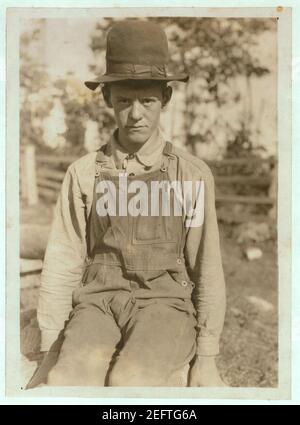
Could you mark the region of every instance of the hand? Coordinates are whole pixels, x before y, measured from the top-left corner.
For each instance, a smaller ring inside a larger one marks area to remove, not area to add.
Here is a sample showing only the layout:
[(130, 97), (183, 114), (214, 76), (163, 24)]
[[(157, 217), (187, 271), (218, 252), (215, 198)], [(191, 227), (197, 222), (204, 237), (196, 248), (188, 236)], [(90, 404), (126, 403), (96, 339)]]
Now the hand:
[(194, 363), (191, 368), (189, 373), (188, 386), (191, 387), (226, 387), (226, 385), (221, 378), (216, 365), (215, 357), (197, 356)]
[(47, 352), (45, 351), (40, 351), (36, 353), (35, 353), (31, 356), (30, 360), (33, 361), (37, 362), (37, 365), (40, 366), (44, 360), (44, 359), (47, 354)]

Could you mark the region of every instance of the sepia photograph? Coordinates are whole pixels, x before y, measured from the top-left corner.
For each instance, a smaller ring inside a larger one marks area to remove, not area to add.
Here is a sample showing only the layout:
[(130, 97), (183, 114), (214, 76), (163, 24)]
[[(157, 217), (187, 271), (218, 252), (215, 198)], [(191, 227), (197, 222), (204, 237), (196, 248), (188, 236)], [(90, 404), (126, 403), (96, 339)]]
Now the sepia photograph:
[(279, 18), (275, 16), (196, 16), (124, 13), (115, 15), (97, 12), (86, 16), (37, 17), (19, 14), (18, 54), (19, 140), (13, 146), (19, 153), (19, 164), (12, 165), (19, 170), (19, 287), (16, 295), (19, 305), (19, 360), (22, 391), (62, 387), (85, 387), (249, 388), (276, 389), (279, 385), (279, 308), (280, 298), (278, 270), (278, 95), (278, 32)]

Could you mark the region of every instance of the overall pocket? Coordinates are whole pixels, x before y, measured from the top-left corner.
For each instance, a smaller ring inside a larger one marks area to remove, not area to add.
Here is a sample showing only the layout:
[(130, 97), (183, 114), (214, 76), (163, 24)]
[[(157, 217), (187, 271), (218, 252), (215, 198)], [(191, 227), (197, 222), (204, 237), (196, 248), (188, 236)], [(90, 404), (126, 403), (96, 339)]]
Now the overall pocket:
[(132, 244), (145, 244), (168, 243), (175, 243), (176, 239), (174, 221), (173, 217), (156, 216), (147, 216), (141, 216), (133, 217), (133, 227)]

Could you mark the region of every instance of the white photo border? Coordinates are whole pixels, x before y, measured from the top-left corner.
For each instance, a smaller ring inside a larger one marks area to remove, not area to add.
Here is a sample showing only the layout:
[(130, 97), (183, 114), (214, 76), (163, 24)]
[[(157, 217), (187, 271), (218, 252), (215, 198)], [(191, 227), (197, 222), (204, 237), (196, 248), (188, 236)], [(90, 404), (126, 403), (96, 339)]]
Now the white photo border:
[[(6, 98), (7, 106), (6, 135), (6, 225), (7, 232), (6, 255), (6, 359), (6, 397), (21, 398), (30, 402), (35, 398), (45, 401), (46, 397), (57, 401), (64, 397), (67, 403), (71, 398), (91, 400), (96, 403), (99, 398), (106, 401), (113, 400), (135, 399), (141, 402), (142, 398), (160, 400), (167, 399), (190, 403), (201, 400), (288, 400), (292, 397), (291, 380), (291, 316), (292, 312), (291, 285), (292, 185), (292, 178), (291, 73), (291, 29), (292, 9), (284, 7), (281, 11), (275, 7), (200, 8), (201, 2), (197, 2), (197, 7), (171, 8), (167, 7), (157, 8), (81, 8), (77, 7), (67, 8), (33, 8), (7, 7), (7, 77)], [(279, 159), (278, 190), (278, 254), (279, 276), (279, 381), (278, 388), (220, 388), (216, 389), (200, 388), (77, 388), (56, 388), (44, 387), (25, 391), (20, 389), (21, 375), (17, 365), (20, 365), (19, 341), (19, 186), (19, 151), (18, 147), (19, 135), (19, 120), (17, 111), (19, 111), (19, 19), (23, 18), (78, 17), (87, 19), (99, 12), (99, 16), (147, 16), (238, 17), (278, 17), (278, 155)], [(266, 4), (271, 2), (260, 2)]]

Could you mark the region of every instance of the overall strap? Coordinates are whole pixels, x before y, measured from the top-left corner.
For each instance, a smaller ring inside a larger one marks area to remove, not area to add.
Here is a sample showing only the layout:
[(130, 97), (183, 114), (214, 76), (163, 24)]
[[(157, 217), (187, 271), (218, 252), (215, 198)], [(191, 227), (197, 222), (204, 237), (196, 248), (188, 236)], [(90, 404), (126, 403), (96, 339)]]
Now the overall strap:
[(173, 144), (167, 141), (163, 150), (163, 157), (161, 166), (160, 170), (165, 173), (168, 169), (170, 161), (171, 160), (176, 158), (175, 155), (172, 154), (173, 148)]
[[(162, 172), (166, 172), (168, 169), (169, 165), (172, 160), (176, 159), (176, 155), (173, 154), (173, 144), (167, 141), (164, 148), (163, 153), (163, 159), (161, 169)], [(187, 229), (185, 227), (184, 220), (182, 220), (181, 238), (178, 244), (178, 258), (180, 258), (184, 262), (184, 258), (183, 253), (185, 245), (186, 239), (186, 231)]]
[(97, 177), (100, 175), (100, 171), (104, 168), (106, 168), (106, 166), (109, 162), (109, 161), (106, 155), (107, 144), (105, 144), (98, 149), (96, 157), (95, 166), (95, 177)]

